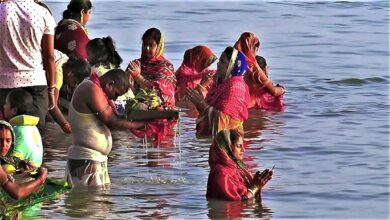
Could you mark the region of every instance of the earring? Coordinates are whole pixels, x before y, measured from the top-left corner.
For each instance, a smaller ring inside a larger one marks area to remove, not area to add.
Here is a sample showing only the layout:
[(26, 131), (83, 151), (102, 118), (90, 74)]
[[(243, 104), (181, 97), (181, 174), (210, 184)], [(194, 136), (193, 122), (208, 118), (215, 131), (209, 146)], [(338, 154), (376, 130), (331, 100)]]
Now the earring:
[(83, 13), (81, 13), (80, 23), (84, 26), (83, 20), (85, 20), (83, 18), (83, 16), (84, 18)]

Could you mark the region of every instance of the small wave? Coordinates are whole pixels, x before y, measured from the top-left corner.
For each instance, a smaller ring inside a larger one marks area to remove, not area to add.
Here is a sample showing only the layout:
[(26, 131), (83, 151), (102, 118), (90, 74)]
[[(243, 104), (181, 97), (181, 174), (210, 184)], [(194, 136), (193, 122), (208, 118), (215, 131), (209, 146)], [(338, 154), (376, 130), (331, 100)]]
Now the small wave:
[(381, 77), (372, 77), (370, 78), (363, 79), (355, 78), (350, 78), (346, 79), (338, 80), (329, 81), (328, 83), (333, 84), (338, 84), (355, 85), (361, 85), (369, 83), (386, 83), (389, 81)]
[(183, 184), (188, 183), (187, 179), (184, 177), (179, 176), (174, 178), (170, 177), (150, 176), (151, 177), (140, 178), (130, 177), (126, 177), (121, 180), (120, 183), (124, 185), (133, 184), (141, 184), (160, 185), (168, 185)]

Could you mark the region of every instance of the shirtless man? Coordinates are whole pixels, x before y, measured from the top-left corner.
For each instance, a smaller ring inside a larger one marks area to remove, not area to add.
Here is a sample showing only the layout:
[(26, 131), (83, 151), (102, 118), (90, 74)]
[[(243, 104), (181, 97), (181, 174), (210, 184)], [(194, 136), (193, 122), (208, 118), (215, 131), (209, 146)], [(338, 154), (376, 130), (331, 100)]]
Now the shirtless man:
[(116, 115), (111, 102), (128, 91), (129, 87), (129, 82), (126, 73), (120, 69), (112, 69), (104, 75), (100, 77), (93, 73), (89, 79), (83, 81), (76, 89), (73, 95), (69, 110), (69, 120), (72, 130), (72, 144), (68, 149), (67, 172), (67, 180), (74, 187), (103, 187), (110, 183), (107, 167), (107, 157), (111, 150), (112, 146), (112, 139), (109, 127), (115, 127), (125, 129), (137, 129), (146, 127), (144, 122), (131, 122), (125, 119), (120, 118)]

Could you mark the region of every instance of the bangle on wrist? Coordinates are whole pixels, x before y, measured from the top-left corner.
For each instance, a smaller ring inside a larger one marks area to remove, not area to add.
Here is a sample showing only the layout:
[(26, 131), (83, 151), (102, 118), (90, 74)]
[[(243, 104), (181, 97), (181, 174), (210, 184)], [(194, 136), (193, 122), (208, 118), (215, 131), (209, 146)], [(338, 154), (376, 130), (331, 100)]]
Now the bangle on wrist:
[(253, 187), (248, 188), (248, 192), (250, 192), (253, 196), (254, 198), (257, 193), (259, 189), (259, 188), (255, 186), (251, 186)]

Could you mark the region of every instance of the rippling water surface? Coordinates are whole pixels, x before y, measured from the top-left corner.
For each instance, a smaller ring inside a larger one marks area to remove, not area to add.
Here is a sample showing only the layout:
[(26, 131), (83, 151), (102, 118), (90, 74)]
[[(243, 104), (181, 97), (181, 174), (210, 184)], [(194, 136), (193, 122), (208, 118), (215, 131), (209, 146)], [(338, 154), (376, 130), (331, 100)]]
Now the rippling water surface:
[[(181, 137), (172, 137), (161, 147), (145, 146), (142, 140), (136, 139), (127, 131), (113, 131), (114, 147), (109, 158), (109, 168), (112, 184), (110, 190), (97, 192), (72, 192), (55, 201), (42, 204), (42, 209), (36, 212), (36, 216), (53, 219), (62, 218), (106, 218), (110, 219), (127, 218), (224, 218), (228, 217), (277, 218), (389, 218), (389, 6), (387, 1), (359, 2), (338, 1), (302, 2), (163, 2), (144, 2), (102, 1), (94, 3), (94, 11), (88, 26), (91, 38), (109, 35), (113, 37), (126, 66), (128, 61), (140, 57), (141, 36), (146, 29), (152, 26), (160, 28), (166, 35), (166, 56), (178, 68), (185, 50), (198, 44), (207, 44), (219, 55), (225, 47), (234, 43), (243, 31), (254, 31), (261, 39), (261, 55), (266, 57), (271, 68), (270, 74), (272, 79), (287, 86), (288, 92), (285, 98), (287, 109), (282, 113), (251, 111), (250, 118), (245, 125), (247, 146), (245, 161), (254, 170), (276, 166), (274, 177), (264, 191), (262, 204), (237, 202), (207, 201), (205, 195), (209, 168), (207, 163), (210, 140), (195, 138), (195, 110), (184, 108), (176, 133)], [(72, 140), (55, 125), (49, 124), (50, 131), (45, 136), (45, 160), (52, 177), (63, 177), (66, 157), (66, 150)], [(57, 21), (66, 7), (66, 3), (48, 2)]]

